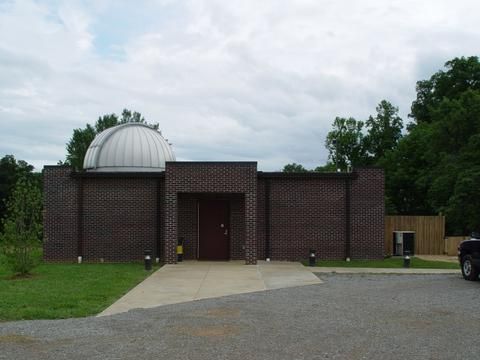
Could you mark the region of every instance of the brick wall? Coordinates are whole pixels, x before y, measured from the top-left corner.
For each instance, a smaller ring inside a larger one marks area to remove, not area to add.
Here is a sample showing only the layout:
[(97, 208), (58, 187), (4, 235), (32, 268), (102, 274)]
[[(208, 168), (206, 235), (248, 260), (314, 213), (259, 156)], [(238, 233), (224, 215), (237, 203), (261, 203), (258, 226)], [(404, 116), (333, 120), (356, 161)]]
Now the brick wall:
[(143, 250), (149, 249), (169, 263), (176, 262), (175, 249), (178, 235), (186, 238), (185, 258), (196, 259), (197, 248), (197, 199), (204, 197), (217, 197), (230, 200), (230, 259), (245, 259), (247, 263), (255, 263), (257, 258), (265, 259), (266, 232), (265, 199), (267, 178), (270, 186), (270, 247), (272, 260), (298, 260), (307, 258), (309, 248), (315, 249), (319, 259), (344, 259), (346, 252), (346, 178), (350, 177), (351, 258), (380, 258), (384, 256), (384, 177), (382, 169), (357, 169), (353, 175), (337, 174), (299, 177), (256, 173), (256, 163), (179, 163), (168, 163), (165, 178), (160, 175), (96, 175), (72, 176), (70, 168), (59, 166), (46, 167), (44, 171), (44, 258), (50, 261), (74, 261), (81, 252), (86, 261), (127, 261), (143, 259)]
[(158, 213), (157, 232), (156, 234), (157, 240), (156, 254), (159, 259), (164, 259), (164, 244), (165, 246), (164, 237), (164, 233), (165, 211), (165, 182), (164, 178), (157, 179), (158, 183), (157, 188), (158, 186), (157, 201), (158, 206), (157, 213)]
[(246, 263), (255, 264), (257, 259), (256, 230), (256, 198), (257, 174), (256, 163), (250, 162), (167, 162), (165, 176), (166, 183), (165, 202), (165, 243), (164, 260), (168, 263), (176, 263), (175, 249), (178, 233), (178, 219), (177, 215), (178, 205), (178, 194), (192, 193), (231, 194), (243, 194), (244, 199), (245, 223), (244, 227), (245, 231), (244, 242)]
[(77, 259), (78, 228), (79, 224), (78, 207), (78, 201), (79, 181), (70, 177), (71, 168), (62, 166), (46, 166), (43, 172), (44, 200), (44, 237), (43, 244), (44, 250), (43, 255), (45, 260), (50, 261), (73, 261)]
[[(296, 260), (307, 259), (310, 248), (316, 250), (318, 259), (344, 259), (346, 255), (346, 174), (309, 175), (301, 176), (279, 175), (270, 177), (266, 172), (264, 176), (260, 176), (257, 187), (257, 240), (259, 259), (265, 258), (265, 202), (266, 182), (270, 181), (270, 256), (272, 260)], [(350, 180), (350, 242), (351, 258), (382, 258), (384, 254), (384, 183), (384, 175), (381, 169), (369, 168), (356, 170)]]
[(259, 177), (257, 181), (257, 228), (256, 226), (257, 232), (257, 253), (258, 259), (263, 260), (266, 258), (265, 249), (265, 188), (265, 179), (260, 177)]
[(83, 177), (73, 176), (70, 167), (46, 167), (44, 171), (44, 228), (44, 259), (51, 261), (75, 261), (80, 254), (85, 261), (123, 261), (142, 260), (146, 249), (152, 250), (154, 256), (159, 250), (157, 245), (162, 245), (162, 190), (164, 186), (164, 179), (151, 177), (120, 177), (116, 175), (93, 177)]
[(383, 258), (385, 254), (385, 217), (384, 194), (384, 174), (382, 169), (376, 168), (360, 168), (355, 170), (358, 176), (356, 180), (352, 181), (351, 188), (351, 253), (353, 259), (362, 259)]
[(158, 180), (154, 178), (120, 178), (114, 177), (110, 178), (83, 178), (83, 229), (84, 257), (85, 261), (98, 261), (102, 258), (106, 261), (123, 261), (142, 260), (144, 256), (144, 250), (151, 250), (154, 257), (157, 252), (157, 230), (158, 214), (157, 210), (158, 194)]
[(270, 179), (270, 202), (271, 222), (270, 226), (271, 238), (271, 260), (298, 260), (307, 258), (310, 249), (316, 249), (318, 259), (343, 259), (345, 251), (345, 188), (343, 180), (333, 178), (329, 179), (315, 178), (310, 179), (292, 178), (279, 179)]

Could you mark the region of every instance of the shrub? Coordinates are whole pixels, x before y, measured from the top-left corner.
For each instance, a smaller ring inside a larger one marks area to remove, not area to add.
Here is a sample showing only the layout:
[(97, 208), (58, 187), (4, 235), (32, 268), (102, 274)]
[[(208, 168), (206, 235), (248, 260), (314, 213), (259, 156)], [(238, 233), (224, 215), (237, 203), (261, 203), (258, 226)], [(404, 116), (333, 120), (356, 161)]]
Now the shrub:
[(37, 264), (40, 256), (41, 239), (42, 231), (41, 218), (42, 200), (40, 191), (33, 179), (23, 176), (18, 180), (14, 189), (7, 203), (7, 213), (3, 221), (3, 232), (0, 236), (0, 247), (5, 263), (12, 272), (23, 275), (27, 275)]

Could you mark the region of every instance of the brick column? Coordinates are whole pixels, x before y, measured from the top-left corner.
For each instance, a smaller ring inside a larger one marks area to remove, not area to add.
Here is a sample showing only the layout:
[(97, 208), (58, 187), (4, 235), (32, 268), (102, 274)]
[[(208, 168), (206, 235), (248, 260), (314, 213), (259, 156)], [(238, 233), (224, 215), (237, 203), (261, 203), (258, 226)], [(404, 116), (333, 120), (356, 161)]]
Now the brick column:
[(257, 262), (257, 252), (256, 229), (256, 204), (257, 206), (256, 192), (245, 193), (245, 262), (247, 265), (256, 264)]
[(168, 188), (167, 185), (167, 190), (165, 196), (165, 222), (164, 229), (165, 227), (164, 246), (164, 259), (163, 259), (166, 264), (176, 264), (177, 260), (176, 256), (177, 234), (177, 193), (173, 190)]
[(382, 168), (360, 168), (354, 169), (358, 176), (351, 184), (351, 255), (352, 259), (380, 259), (384, 257), (385, 253), (385, 231), (384, 178), (384, 173)]

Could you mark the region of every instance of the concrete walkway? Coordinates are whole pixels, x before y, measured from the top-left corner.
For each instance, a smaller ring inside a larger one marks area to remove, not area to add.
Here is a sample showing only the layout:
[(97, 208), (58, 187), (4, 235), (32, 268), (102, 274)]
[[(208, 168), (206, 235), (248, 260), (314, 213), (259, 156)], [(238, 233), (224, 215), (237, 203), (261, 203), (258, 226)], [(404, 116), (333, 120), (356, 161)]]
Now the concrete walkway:
[(452, 269), (430, 269), (408, 268), (360, 268), (334, 267), (307, 267), (313, 273), (323, 273), (358, 274), (403, 274), (407, 275), (424, 274), (461, 274), (459, 266), (458, 270)]
[(323, 282), (301, 263), (289, 262), (260, 262), (256, 265), (244, 265), (244, 261), (211, 262), (185, 261), (176, 265), (165, 265), (97, 316), (104, 316), (124, 312), (136, 308), (149, 308), (164, 305), (216, 297), (297, 286), (318, 284)]
[(439, 255), (414, 255), (418, 258), (431, 261), (442, 261), (455, 263), (459, 263), (458, 257), (457, 256)]

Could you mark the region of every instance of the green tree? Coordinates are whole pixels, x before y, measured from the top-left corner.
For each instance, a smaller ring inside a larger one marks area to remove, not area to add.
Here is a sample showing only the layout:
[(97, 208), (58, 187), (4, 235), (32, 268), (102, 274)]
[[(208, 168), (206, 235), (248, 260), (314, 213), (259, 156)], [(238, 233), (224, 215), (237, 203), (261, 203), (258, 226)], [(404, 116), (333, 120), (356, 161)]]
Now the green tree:
[(442, 213), (446, 215), (447, 233), (452, 234), (465, 235), (480, 228), (480, 207), (475, 204), (479, 198), (480, 180), (480, 63), (477, 57), (462, 58), (453, 59), (445, 64), (445, 70), (440, 70), (429, 79), (417, 82), (417, 97), (412, 106), (413, 125), (409, 126), (407, 134), (399, 140), (395, 149), (387, 152), (378, 162), (384, 167), (386, 175), (386, 190), (387, 202), (390, 206), (387, 211), (402, 214), (433, 214)]
[(417, 97), (412, 103), (410, 116), (418, 123), (425, 122), (429, 123), (433, 121), (432, 116), (432, 110), (438, 107), (439, 103), (445, 98), (453, 100), (468, 90), (480, 90), (480, 63), (476, 55), (471, 57), (465, 57), (455, 58), (445, 63), (446, 71), (441, 70), (436, 73), (428, 80), (418, 81), (416, 87)]
[(431, 214), (435, 211), (428, 205), (427, 194), (430, 184), (433, 175), (428, 170), (432, 161), (429, 157), (430, 152), (428, 150), (431, 139), (431, 131), (429, 127), (422, 124), (416, 128), (414, 132), (409, 134), (400, 140), (394, 151), (387, 152), (383, 158), (379, 159), (377, 164), (385, 170), (385, 190), (387, 210), (389, 214), (420, 215), (427, 215)]
[(317, 166), (314, 170), (314, 172), (336, 172), (336, 169), (335, 164), (331, 163), (332, 162), (327, 162), (325, 165), (321, 166)]
[(309, 171), (303, 166), (303, 165), (295, 163), (293, 163), (285, 165), (282, 171), (282, 172), (289, 173), (305, 173)]
[(124, 109), (120, 117), (113, 113), (104, 115), (98, 118), (94, 125), (86, 124), (85, 128), (74, 129), (72, 137), (67, 144), (67, 154), (64, 164), (69, 165), (79, 171), (83, 169), (83, 164), (85, 156), (89, 146), (97, 134), (113, 126), (130, 122), (134, 122), (146, 124), (158, 130), (159, 124), (148, 124), (145, 120), (141, 113)]
[(479, 209), (480, 189), (480, 166), (475, 167), (466, 169), (459, 174), (451, 195), (445, 208), (445, 212), (446, 216), (449, 221), (449, 227), (450, 233), (457, 235), (467, 235), (474, 231), (480, 230), (480, 213)]
[[(9, 197), (18, 179), (22, 176), (36, 177), (33, 173), (34, 167), (26, 162), (22, 160), (16, 160), (13, 155), (6, 155), (0, 159), (0, 219), (1, 219), (5, 216), (6, 208), (6, 202)], [(0, 233), (2, 231), (3, 227), (0, 220)]]
[(39, 259), (42, 230), (41, 219), (42, 197), (38, 187), (34, 182), (34, 179), (22, 175), (17, 182), (7, 204), (7, 216), (2, 220), (4, 227), (3, 231), (0, 237), (0, 246), (7, 264), (12, 272), (24, 275), (29, 274), (36, 264)]
[(346, 170), (347, 166), (354, 166), (365, 165), (367, 158), (363, 140), (364, 138), (363, 130), (364, 124), (362, 121), (358, 121), (353, 118), (346, 118), (336, 117), (332, 125), (332, 129), (327, 135), (325, 145), (329, 153), (329, 161), (337, 166), (340, 170)]
[(107, 114), (102, 116), (98, 118), (94, 126), (94, 130), (95, 134), (97, 134), (109, 128), (117, 125), (120, 123), (117, 115), (113, 113), (111, 114)]
[[(120, 123), (137, 122), (146, 124), (146, 122), (144, 118), (141, 114), (141, 113), (135, 111), (133, 112), (127, 109), (122, 110), (122, 115), (120, 119)], [(155, 125), (150, 125), (153, 127), (158, 130), (158, 124), (153, 124)]]
[(70, 140), (67, 144), (67, 154), (65, 164), (71, 165), (73, 167), (77, 170), (81, 170), (83, 166), (84, 159), (89, 146), (94, 139), (97, 133), (93, 127), (88, 123), (84, 129), (74, 129), (72, 138)]
[(370, 158), (371, 163), (377, 163), (379, 159), (383, 158), (387, 151), (393, 150), (397, 145), (402, 135), (403, 122), (398, 113), (398, 108), (394, 106), (389, 102), (383, 99), (376, 108), (377, 113), (375, 117), (371, 116), (369, 118), (366, 122), (367, 134), (364, 139), (364, 146)]

